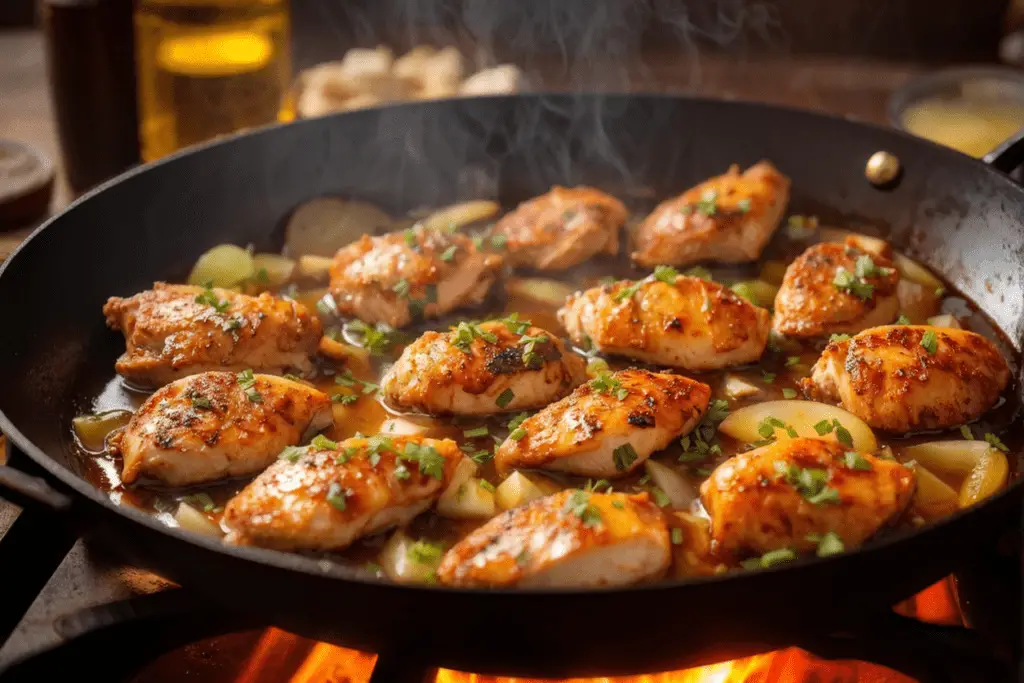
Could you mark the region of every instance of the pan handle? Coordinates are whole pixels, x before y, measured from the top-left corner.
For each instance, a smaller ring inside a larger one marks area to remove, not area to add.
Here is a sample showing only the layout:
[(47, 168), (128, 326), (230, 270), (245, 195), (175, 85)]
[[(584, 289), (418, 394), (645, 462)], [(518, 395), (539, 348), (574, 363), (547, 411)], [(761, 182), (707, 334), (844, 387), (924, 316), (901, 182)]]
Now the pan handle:
[(72, 498), (56, 490), (42, 479), (26, 473), (7, 465), (0, 465), (0, 497), (23, 508), (41, 508), (47, 511), (59, 513), (67, 512), (72, 507)]
[(982, 158), (983, 162), (1004, 173), (1010, 174), (1024, 163), (1024, 127)]

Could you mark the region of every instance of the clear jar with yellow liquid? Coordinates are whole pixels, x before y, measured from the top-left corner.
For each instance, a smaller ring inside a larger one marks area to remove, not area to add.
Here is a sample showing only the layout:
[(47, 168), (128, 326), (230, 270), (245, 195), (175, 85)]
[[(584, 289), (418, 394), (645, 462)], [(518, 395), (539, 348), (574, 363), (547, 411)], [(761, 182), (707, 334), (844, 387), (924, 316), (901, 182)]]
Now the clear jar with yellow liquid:
[(137, 0), (135, 14), (140, 141), (143, 160), (150, 161), (191, 145), (249, 128), (294, 118), (291, 96), (290, 24), (288, 0)]

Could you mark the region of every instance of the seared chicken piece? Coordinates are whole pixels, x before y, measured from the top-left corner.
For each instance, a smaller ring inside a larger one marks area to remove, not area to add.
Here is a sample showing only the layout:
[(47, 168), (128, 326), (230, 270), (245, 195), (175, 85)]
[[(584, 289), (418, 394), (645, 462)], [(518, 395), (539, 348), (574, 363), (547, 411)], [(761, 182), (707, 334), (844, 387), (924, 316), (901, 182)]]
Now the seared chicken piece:
[(504, 474), (513, 468), (539, 468), (566, 472), (588, 477), (611, 478), (622, 476), (641, 466), (653, 452), (663, 449), (674, 439), (691, 431), (705, 414), (710, 398), (710, 386), (679, 375), (658, 373), (637, 369), (629, 369), (610, 374), (605, 374), (576, 389), (573, 393), (523, 421), (519, 427), (525, 434), (519, 439), (506, 439), (496, 451), (495, 463), (499, 473)]
[(380, 383), (386, 402), (393, 408), (430, 414), (484, 415), (502, 412), (540, 408), (565, 396), (586, 379), (585, 363), (582, 358), (566, 350), (562, 342), (552, 334), (525, 321), (510, 318), (506, 321), (490, 321), (479, 324), (463, 323), (447, 333), (428, 331), (407, 347)]
[(579, 490), (566, 490), (508, 511), (492, 519), (458, 543), (446, 553), (438, 570), (438, 577), (442, 583), (455, 586), (588, 587), (626, 585), (663, 575), (671, 560), (669, 533), (660, 509), (649, 500), (646, 492), (638, 495), (589, 493)]
[(289, 451), (226, 504), (222, 524), (229, 532), (225, 540), (230, 544), (251, 545), (284, 550), (341, 550), (361, 537), (405, 524), (430, 507), (448, 484), (463, 454), (453, 440), (437, 440), (415, 436), (375, 437), (356, 437), (337, 443), (322, 444)]
[(790, 180), (776, 170), (770, 162), (761, 161), (740, 174), (738, 166), (732, 166), (726, 174), (712, 178), (676, 197), (663, 202), (639, 225), (633, 238), (632, 260), (641, 266), (652, 267), (656, 265), (686, 265), (706, 260), (733, 263), (756, 260), (780, 223), (789, 199)]
[(506, 237), (507, 262), (515, 266), (524, 266), (540, 270), (562, 270), (578, 264), (599, 253), (616, 254), (619, 248), (619, 231), (628, 217), (626, 207), (617, 199), (599, 190), (584, 186), (569, 188), (555, 186), (549, 193), (520, 204), (518, 208), (501, 219), (495, 226), (492, 234)]
[(890, 323), (897, 318), (900, 304), (897, 296), (898, 272), (889, 259), (877, 254), (870, 254), (858, 247), (856, 239), (850, 237), (845, 244), (821, 243), (810, 247), (789, 265), (775, 300), (773, 326), (776, 332), (787, 336), (810, 337), (841, 333), (853, 334), (867, 328)]
[(394, 327), (402, 327), (417, 319), (436, 318), (456, 308), (481, 302), (493, 283), (502, 264), (501, 256), (480, 252), (471, 239), (463, 235), (415, 227), (377, 237), (365, 235), (358, 241), (339, 250), (335, 256), (330, 272), (330, 288), (340, 313), (354, 316), (368, 323), (384, 322)]
[(837, 402), (875, 428), (896, 432), (906, 432), (950, 427), (975, 420), (995, 404), (1009, 380), (1009, 369), (1006, 361), (992, 342), (979, 334), (964, 330), (926, 326), (884, 326), (863, 331), (850, 339), (830, 343), (813, 368), (811, 376), (801, 381), (804, 392), (818, 401)]
[(787, 548), (800, 552), (815, 549), (818, 537), (834, 531), (848, 549), (856, 547), (899, 516), (909, 503), (916, 486), (914, 471), (895, 461), (878, 458), (868, 453), (857, 453), (836, 442), (809, 438), (781, 440), (731, 458), (717, 467), (701, 487), (702, 501), (712, 520), (712, 537), (718, 552), (734, 558), (747, 554), (759, 555), (772, 550)]
[(256, 473), (267, 467), (285, 447), (300, 443), (305, 437), (332, 425), (331, 400), (327, 395), (305, 384), (276, 376), (246, 373), (208, 372), (183, 378), (163, 387), (147, 399), (123, 430), (110, 438), (111, 450), (123, 457), (123, 483), (131, 484), (141, 477), (156, 479), (175, 487)]
[(588, 339), (602, 353), (625, 356), (651, 363), (672, 366), (690, 370), (712, 370), (756, 361), (762, 355), (769, 336), (770, 318), (767, 310), (754, 305), (720, 284), (695, 277), (675, 276), (668, 283), (652, 276), (638, 282), (624, 281), (593, 288), (569, 297), (558, 313), (559, 320), (575, 342), (583, 343)]
[(127, 350), (115, 363), (115, 371), (139, 387), (158, 387), (185, 376), (212, 370), (239, 371), (246, 369), (277, 374), (293, 370), (305, 372), (312, 368), (310, 357), (315, 353), (322, 330), (319, 318), (297, 302), (276, 298), (267, 293), (254, 297), (219, 288), (207, 289), (197, 286), (173, 285), (157, 282), (153, 288), (128, 298), (111, 297), (103, 308), (108, 326), (124, 332)]

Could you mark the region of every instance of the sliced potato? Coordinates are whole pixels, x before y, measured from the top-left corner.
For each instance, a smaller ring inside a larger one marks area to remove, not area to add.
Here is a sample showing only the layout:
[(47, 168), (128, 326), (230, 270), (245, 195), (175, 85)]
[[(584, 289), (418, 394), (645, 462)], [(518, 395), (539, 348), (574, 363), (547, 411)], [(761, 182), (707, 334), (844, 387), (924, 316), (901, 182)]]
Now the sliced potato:
[(515, 508), (545, 495), (544, 491), (528, 477), (518, 471), (511, 473), (496, 489), (496, 503), (504, 510)]
[(940, 297), (935, 294), (935, 290), (930, 289), (918, 283), (901, 279), (897, 285), (897, 296), (900, 306), (900, 312), (905, 315), (914, 324), (925, 324), (927, 319), (936, 315), (940, 306)]
[(673, 509), (678, 510), (688, 510), (698, 495), (696, 489), (671, 467), (652, 460), (646, 460), (644, 466), (646, 471), (655, 485), (663, 491), (667, 496)]
[(212, 537), (220, 537), (224, 535), (221, 529), (203, 513), (187, 503), (181, 502), (175, 514), (175, 519), (181, 528), (185, 529), (194, 533)]
[(386, 575), (393, 580), (404, 583), (433, 583), (436, 579), (436, 570), (440, 563), (443, 553), (437, 545), (414, 541), (401, 530), (396, 530), (382, 549), (379, 559), (382, 568)]
[(494, 488), (482, 479), (472, 478), (457, 487), (452, 496), (442, 496), (439, 500), (437, 506), (438, 513), (446, 517), (457, 519), (488, 519), (497, 513)]
[(924, 266), (896, 251), (893, 258), (893, 261), (899, 273), (901, 278), (918, 284), (932, 292), (944, 288), (943, 282), (933, 274)]
[(371, 367), (370, 353), (367, 349), (342, 342), (325, 335), (320, 340), (317, 351), (322, 355), (333, 360), (344, 363), (347, 367), (369, 371)]
[(422, 225), (429, 230), (448, 230), (455, 231), (467, 225), (490, 218), (496, 215), (500, 209), (500, 205), (496, 202), (488, 200), (472, 200), (449, 206), (432, 213), (422, 221)]
[(511, 296), (531, 299), (537, 302), (554, 307), (560, 307), (564, 304), (566, 299), (574, 293), (576, 289), (559, 281), (540, 278), (510, 278), (506, 284), (506, 291)]
[[(765, 438), (758, 431), (768, 418), (774, 418), (793, 428), (799, 436), (836, 440), (835, 430), (821, 437), (813, 427), (820, 422), (832, 423), (835, 419), (851, 433), (855, 450), (866, 452), (875, 452), (878, 442), (869, 426), (853, 414), (839, 407), (817, 402), (794, 400), (776, 400), (746, 406), (731, 413), (719, 426), (719, 430), (729, 436), (743, 442), (751, 443)], [(775, 428), (775, 435), (779, 438), (787, 438), (786, 430)]]
[(460, 486), (461, 486), (477, 474), (479, 467), (476, 462), (465, 456), (456, 467), (448, 486), (442, 494), (442, 498), (447, 496), (453, 497)]
[(266, 288), (278, 287), (288, 283), (291, 279), (296, 267), (296, 261), (278, 254), (268, 253), (258, 253), (253, 256), (254, 274), (253, 279), (256, 284)]
[(322, 256), (310, 255), (304, 255), (299, 257), (298, 264), (298, 275), (304, 278), (325, 283), (330, 279), (330, 268), (333, 262), (332, 258)]
[(992, 448), (982, 455), (977, 465), (966, 478), (959, 492), (959, 503), (962, 508), (968, 507), (998, 492), (1006, 483), (1008, 477), (1009, 467), (1006, 455), (997, 449)]
[(927, 520), (931, 521), (943, 518), (955, 512), (959, 506), (958, 494), (955, 490), (917, 461), (909, 465), (916, 473), (916, 489), (914, 499), (912, 504), (915, 511)]
[(393, 230), (393, 220), (386, 212), (371, 204), (359, 201), (348, 201), (335, 197), (324, 197), (309, 201), (296, 209), (289, 220), (286, 230), (286, 250), (290, 255), (309, 255), (331, 257), (342, 247), (358, 239), (365, 234), (381, 234)]
[(781, 285), (788, 267), (786, 263), (779, 261), (767, 261), (763, 265), (759, 275), (759, 279), (770, 284), (777, 286)]
[(963, 329), (956, 317), (951, 314), (941, 314), (943, 315), (934, 316), (927, 319), (927, 324), (934, 327), (944, 328)]
[(965, 476), (977, 467), (982, 458), (992, 447), (988, 442), (980, 440), (950, 440), (942, 441), (928, 442), (908, 447), (902, 449), (903, 459), (912, 459), (933, 471), (952, 475)]
[(203, 254), (196, 262), (187, 280), (188, 284), (200, 286), (231, 287), (248, 280), (254, 276), (256, 272), (253, 255), (247, 250), (232, 244), (223, 244), (214, 247)]
[(732, 291), (738, 294), (752, 303), (757, 306), (768, 308), (772, 307), (779, 288), (777, 286), (765, 281), (759, 280), (753, 280), (735, 283), (731, 286)]
[(127, 410), (112, 410), (97, 414), (80, 416), (73, 418), (72, 425), (75, 433), (82, 447), (91, 452), (98, 453), (104, 451), (107, 437), (113, 431), (128, 424), (132, 416), (132, 412)]
[(742, 398), (756, 395), (762, 392), (760, 388), (747, 382), (743, 379), (735, 375), (730, 374), (725, 376), (724, 385), (724, 390), (727, 396), (731, 398)]

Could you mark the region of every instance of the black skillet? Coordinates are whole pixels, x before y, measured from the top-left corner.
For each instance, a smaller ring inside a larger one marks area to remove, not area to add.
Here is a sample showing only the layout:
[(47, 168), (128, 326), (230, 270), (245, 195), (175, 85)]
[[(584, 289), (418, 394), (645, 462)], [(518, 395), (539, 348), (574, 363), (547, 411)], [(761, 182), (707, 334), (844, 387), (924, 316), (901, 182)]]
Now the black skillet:
[[(169, 528), (142, 511), (117, 506), (79, 475), (68, 428), (82, 390), (107, 377), (124, 340), (105, 329), (100, 310), (107, 296), (145, 290), (154, 280), (181, 278), (200, 253), (218, 243), (254, 244), (262, 251), (280, 247), (282, 219), (296, 206), (319, 195), (336, 194), (365, 198), (397, 213), (487, 195), (511, 203), (545, 191), (553, 184), (588, 183), (625, 197), (642, 187), (663, 198), (729, 167), (769, 159), (794, 180), (793, 212), (875, 224), (901, 249), (930, 266), (984, 311), (1020, 352), (1024, 326), (1024, 190), (1001, 173), (999, 158), (990, 166), (908, 135), (841, 119), (761, 105), (660, 96), (518, 96), (417, 103), (351, 113), (264, 130), (204, 147), (127, 174), (83, 198), (34, 234), (0, 270), (0, 427), (17, 447), (48, 472), (47, 483), (0, 467), (0, 487), (14, 501), (54, 508), (74, 527), (116, 548), (128, 562), (152, 569), (234, 612), (249, 613), (298, 634), (464, 670), (524, 675), (592, 675), (665, 670), (750, 651), (809, 624), (825, 634), (877, 613), (955, 570), (962, 560), (989, 546), (1019, 508), (1024, 481), (1018, 477), (1009, 489), (938, 524), (897, 534), (836, 558), (804, 560), (770, 570), (609, 590), (459, 590), (358, 580), (344, 568), (295, 555), (234, 547)], [(903, 167), (896, 185), (881, 190), (865, 180), (865, 163), (879, 149), (895, 155)], [(1023, 145), (1013, 144), (1004, 158), (1018, 157)]]

